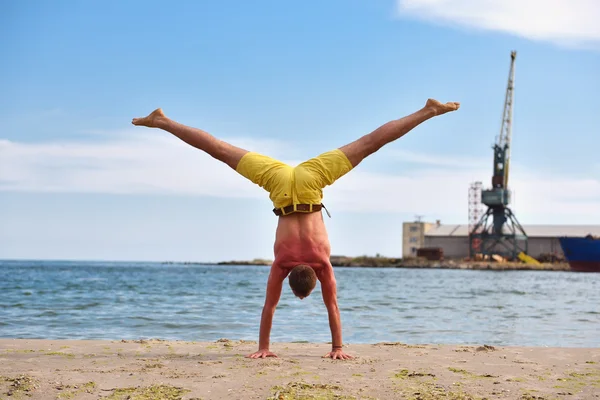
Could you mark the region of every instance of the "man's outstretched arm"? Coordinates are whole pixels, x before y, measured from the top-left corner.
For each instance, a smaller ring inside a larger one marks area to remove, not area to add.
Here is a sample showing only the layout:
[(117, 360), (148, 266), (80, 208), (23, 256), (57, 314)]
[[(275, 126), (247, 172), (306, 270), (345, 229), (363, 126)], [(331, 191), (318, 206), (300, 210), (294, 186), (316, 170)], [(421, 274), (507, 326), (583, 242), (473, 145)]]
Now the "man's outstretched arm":
[(131, 123), (137, 126), (144, 126), (152, 128), (158, 128), (169, 132), (188, 144), (201, 150), (213, 157), (225, 163), (235, 170), (240, 160), (248, 151), (237, 147), (216, 138), (203, 130), (183, 125), (166, 117), (161, 108), (155, 110), (147, 116), (142, 118), (134, 118)]
[(332, 351), (322, 356), (335, 359), (351, 359), (353, 357), (343, 352), (342, 331), (342, 327), (340, 313), (337, 301), (337, 291), (336, 282), (332, 266), (328, 265), (324, 270), (319, 271), (318, 276), (321, 283), (322, 297), (327, 310), (332, 339)]
[(259, 346), (258, 351), (247, 356), (247, 357), (251, 358), (278, 357), (269, 350), (270, 344), (270, 334), (272, 326), (272, 322), (275, 311), (281, 295), (283, 281), (287, 275), (286, 273), (277, 266), (273, 265), (268, 279), (265, 302), (262, 312), (259, 335)]
[(346, 155), (353, 167), (355, 167), (365, 158), (379, 150), (383, 146), (398, 139), (422, 123), (436, 116), (458, 110), (461, 104), (455, 102), (450, 102), (443, 104), (438, 101), (433, 99), (429, 99), (423, 108), (409, 115), (399, 119), (391, 121), (381, 126), (370, 133), (349, 144), (339, 148)]

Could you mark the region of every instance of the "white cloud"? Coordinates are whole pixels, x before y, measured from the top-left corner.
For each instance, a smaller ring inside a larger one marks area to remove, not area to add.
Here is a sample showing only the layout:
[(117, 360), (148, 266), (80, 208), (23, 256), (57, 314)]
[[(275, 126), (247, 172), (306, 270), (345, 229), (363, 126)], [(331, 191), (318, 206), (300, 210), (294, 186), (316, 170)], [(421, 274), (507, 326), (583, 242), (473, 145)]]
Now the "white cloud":
[[(233, 171), (224, 164), (170, 136), (125, 131), (115, 135), (104, 134), (106, 141), (100, 142), (20, 143), (0, 139), (0, 191), (64, 192), (86, 192), (132, 194), (175, 194), (240, 198), (268, 198), (268, 194)], [(332, 186), (325, 188), (325, 204), (334, 212), (339, 210), (366, 212), (413, 213), (452, 216), (466, 220), (468, 205), (467, 200), (469, 183), (480, 179), (486, 187), (492, 173), (484, 160), (467, 161), (463, 158), (413, 153), (389, 149), (382, 151), (384, 157), (396, 157), (404, 161), (418, 162), (420, 165), (395, 171), (387, 174), (370, 172), (363, 165), (343, 177)], [(540, 220), (548, 217), (584, 215), (596, 220), (600, 219), (600, 180), (596, 178), (576, 179), (554, 176), (540, 176), (513, 164), (511, 184), (515, 192), (515, 205), (521, 218), (524, 214)], [(237, 139), (232, 142), (243, 147), (278, 157), (287, 146), (276, 142), (263, 142)], [(297, 163), (282, 159), (292, 165)]]
[(488, 158), (459, 157), (453, 156), (427, 154), (405, 150), (397, 149), (392, 149), (390, 150), (385, 150), (386, 154), (400, 161), (408, 163), (442, 167), (442, 166), (458, 168), (486, 168), (490, 162)]
[[(359, 170), (354, 171), (327, 190), (326, 195), (328, 201), (335, 203), (338, 208), (351, 211), (359, 211), (410, 212), (450, 216), (463, 215), (466, 222), (468, 206), (468, 189), (471, 181), (482, 180), (486, 189), (491, 178), (491, 173), (488, 168), (470, 170), (462, 169), (451, 170), (445, 169), (419, 169), (395, 175), (376, 174)], [(545, 179), (534, 174), (518, 173), (511, 178), (510, 186), (513, 193), (513, 201), (511, 207), (521, 215), (537, 220), (551, 219), (557, 216), (586, 216), (600, 222), (600, 179), (579, 179), (575, 180), (564, 177)]]
[[(116, 134), (103, 134), (106, 140), (102, 142), (20, 143), (0, 140), (0, 190), (11, 191), (115, 193), (121, 194), (138, 193), (188, 194), (230, 197), (258, 197), (264, 192), (261, 188), (244, 184), (245, 179), (234, 172), (226, 165), (176, 139), (167, 136), (129, 131), (123, 131)], [(252, 143), (240, 140), (233, 143), (272, 152), (278, 146), (274, 143)]]
[(471, 28), (481, 29), (504, 32), (524, 37), (529, 39), (549, 41), (561, 44), (584, 46), (592, 45), (597, 47), (600, 43), (600, 1), (596, 0), (397, 0), (399, 15), (405, 15), (446, 24), (455, 24)]

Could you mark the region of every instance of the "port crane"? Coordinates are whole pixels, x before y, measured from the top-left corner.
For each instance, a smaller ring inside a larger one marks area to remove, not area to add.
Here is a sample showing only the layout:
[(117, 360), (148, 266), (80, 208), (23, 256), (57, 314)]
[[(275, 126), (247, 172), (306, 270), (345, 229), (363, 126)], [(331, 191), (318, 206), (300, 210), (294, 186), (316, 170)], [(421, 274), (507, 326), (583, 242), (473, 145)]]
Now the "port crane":
[(490, 189), (482, 190), (480, 194), (482, 203), (487, 206), (487, 210), (469, 232), (470, 257), (473, 258), (477, 253), (486, 256), (499, 255), (509, 260), (515, 260), (522, 253), (527, 254), (528, 246), (527, 234), (510, 208), (511, 192), (508, 187), (514, 95), (514, 81), (516, 52), (512, 50), (508, 82), (506, 92), (500, 133), (493, 147), (494, 152), (492, 185)]

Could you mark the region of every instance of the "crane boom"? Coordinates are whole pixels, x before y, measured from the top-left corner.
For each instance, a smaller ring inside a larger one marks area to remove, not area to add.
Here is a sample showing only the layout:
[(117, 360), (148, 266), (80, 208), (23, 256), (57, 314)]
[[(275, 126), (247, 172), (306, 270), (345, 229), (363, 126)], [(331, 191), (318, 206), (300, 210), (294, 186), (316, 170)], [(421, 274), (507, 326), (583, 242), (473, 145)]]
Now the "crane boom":
[(511, 61), (507, 86), (500, 134), (498, 138), (497, 145), (505, 151), (504, 180), (503, 187), (508, 188), (509, 165), (510, 159), (511, 133), (512, 135), (512, 120), (514, 97), (514, 85), (515, 67), (516, 51), (511, 51)]

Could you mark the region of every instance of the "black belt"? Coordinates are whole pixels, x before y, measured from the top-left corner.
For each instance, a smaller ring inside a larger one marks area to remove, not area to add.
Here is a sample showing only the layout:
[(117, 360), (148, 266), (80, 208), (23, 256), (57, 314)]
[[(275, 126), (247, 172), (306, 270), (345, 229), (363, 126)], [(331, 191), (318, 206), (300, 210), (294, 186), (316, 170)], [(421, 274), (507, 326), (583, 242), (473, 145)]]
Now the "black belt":
[(324, 208), (327, 212), (329, 216), (329, 213), (323, 204), (294, 204), (282, 208), (278, 208), (272, 209), (276, 216), (287, 215), (296, 212), (317, 212)]

